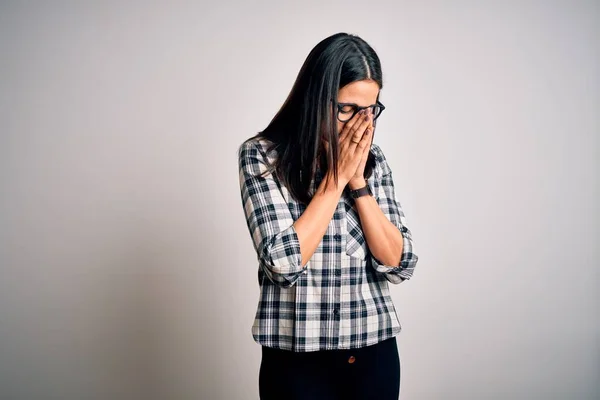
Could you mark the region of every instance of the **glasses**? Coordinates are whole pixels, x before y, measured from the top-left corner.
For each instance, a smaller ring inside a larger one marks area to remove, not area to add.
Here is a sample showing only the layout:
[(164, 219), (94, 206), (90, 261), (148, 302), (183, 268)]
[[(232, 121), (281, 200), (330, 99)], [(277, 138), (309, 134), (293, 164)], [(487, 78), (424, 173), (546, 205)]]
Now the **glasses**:
[(357, 112), (366, 109), (370, 109), (373, 116), (373, 120), (376, 120), (381, 114), (385, 107), (381, 102), (377, 101), (376, 104), (364, 107), (360, 107), (356, 104), (352, 103), (337, 103), (338, 112), (337, 115), (337, 119), (341, 122), (347, 122), (353, 118)]

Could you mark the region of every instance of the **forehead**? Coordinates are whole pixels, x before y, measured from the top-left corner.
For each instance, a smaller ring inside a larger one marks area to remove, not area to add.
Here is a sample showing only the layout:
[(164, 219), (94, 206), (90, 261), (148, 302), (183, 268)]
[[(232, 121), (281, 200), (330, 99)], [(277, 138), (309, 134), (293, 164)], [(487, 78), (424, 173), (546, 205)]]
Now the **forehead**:
[(368, 106), (376, 102), (379, 92), (379, 86), (374, 80), (362, 80), (353, 82), (341, 88), (338, 93), (338, 102), (343, 103), (354, 103), (360, 106)]

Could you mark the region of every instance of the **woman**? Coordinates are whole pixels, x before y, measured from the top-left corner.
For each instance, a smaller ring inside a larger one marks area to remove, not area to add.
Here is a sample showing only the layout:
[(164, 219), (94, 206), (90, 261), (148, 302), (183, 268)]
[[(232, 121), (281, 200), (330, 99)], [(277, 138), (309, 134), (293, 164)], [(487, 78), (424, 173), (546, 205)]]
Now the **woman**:
[(413, 250), (411, 233), (405, 224), (405, 217), (395, 194), (391, 170), (380, 147), (372, 142), (376, 121), (385, 107), (378, 101), (383, 79), (380, 62), (374, 50), (362, 39), (354, 35), (339, 33), (322, 40), (309, 54), (286, 101), (265, 130), (245, 141), (239, 149), (240, 190), (248, 228), (257, 252), (260, 299), (252, 331), (254, 340), (262, 346), (262, 358), (259, 377), (260, 398), (265, 399), (398, 399), (400, 382), (400, 361), (395, 337), (401, 329), (388, 287), (388, 282), (396, 284), (411, 277), (417, 260)]

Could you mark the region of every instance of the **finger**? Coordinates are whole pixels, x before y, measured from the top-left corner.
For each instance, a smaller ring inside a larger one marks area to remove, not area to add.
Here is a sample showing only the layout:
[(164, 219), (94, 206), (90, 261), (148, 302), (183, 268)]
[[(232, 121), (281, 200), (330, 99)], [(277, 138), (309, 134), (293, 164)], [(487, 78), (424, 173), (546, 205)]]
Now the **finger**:
[(358, 145), (363, 138), (366, 130), (370, 125), (371, 123), (370, 115), (366, 114), (363, 118), (361, 123), (357, 126), (355, 125), (349, 135), (352, 135), (351, 140), (351, 145)]
[(351, 129), (356, 125), (360, 123), (362, 118), (364, 118), (364, 112), (362, 111), (355, 114), (352, 119), (349, 120), (344, 126), (340, 134), (340, 141), (342, 141), (349, 136), (346, 135), (353, 130)]
[(370, 109), (364, 109), (355, 114), (352, 119), (347, 122), (342, 129), (339, 136), (341, 137), (358, 128), (363, 121), (366, 115), (371, 115)]
[(349, 121), (345, 125), (340, 135), (339, 140), (339, 144), (340, 152), (344, 152), (349, 151), (351, 155), (355, 150), (355, 149), (351, 147), (357, 144), (352, 142), (352, 130), (355, 125), (359, 125), (364, 117), (364, 113), (359, 112)]
[(354, 142), (358, 142), (362, 136), (364, 132), (365, 126), (365, 119), (366, 115), (364, 112), (357, 121), (351, 126), (349, 126), (345, 133), (345, 139), (350, 143)]
[(359, 143), (358, 142), (357, 146), (361, 151), (362, 149), (361, 154), (364, 155), (369, 149), (370, 151), (370, 146), (372, 139), (372, 130), (371, 128), (367, 128)]
[(355, 167), (364, 169), (366, 162), (368, 158), (368, 152), (370, 148), (370, 138), (372, 137), (372, 133), (370, 130), (366, 130), (364, 135), (360, 142), (356, 146), (356, 150), (352, 156), (353, 164), (357, 166)]

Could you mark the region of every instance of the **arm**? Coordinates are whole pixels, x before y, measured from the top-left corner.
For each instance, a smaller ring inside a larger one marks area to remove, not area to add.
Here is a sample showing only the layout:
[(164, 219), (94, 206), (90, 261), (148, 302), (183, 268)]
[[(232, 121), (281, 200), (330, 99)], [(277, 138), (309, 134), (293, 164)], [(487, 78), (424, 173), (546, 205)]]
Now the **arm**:
[(411, 277), (418, 259), (417, 255), (413, 251), (412, 234), (405, 224), (405, 216), (399, 202), (396, 197), (392, 176), (392, 172), (379, 146), (373, 144), (372, 148), (376, 156), (377, 163), (381, 170), (378, 199), (371, 196), (364, 196), (356, 199), (356, 205), (370, 252), (371, 263), (377, 272), (384, 273), (389, 282), (396, 284)]
[(303, 214), (294, 222), (287, 203), (283, 197), (278, 184), (270, 172), (260, 175), (266, 171), (265, 155), (253, 143), (244, 143), (238, 150), (240, 189), (248, 228), (252, 237), (260, 267), (274, 284), (283, 287), (291, 287), (300, 276), (321, 241), (336, 208), (344, 186), (340, 184), (336, 187), (330, 184), (328, 190), (324, 191), (324, 179)]

